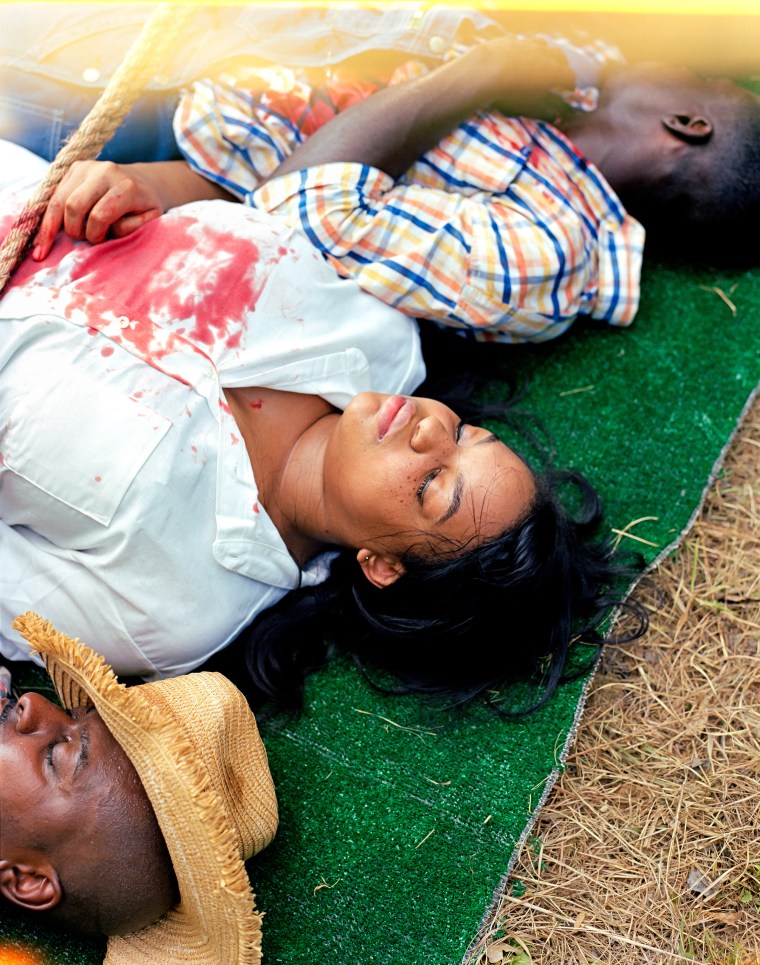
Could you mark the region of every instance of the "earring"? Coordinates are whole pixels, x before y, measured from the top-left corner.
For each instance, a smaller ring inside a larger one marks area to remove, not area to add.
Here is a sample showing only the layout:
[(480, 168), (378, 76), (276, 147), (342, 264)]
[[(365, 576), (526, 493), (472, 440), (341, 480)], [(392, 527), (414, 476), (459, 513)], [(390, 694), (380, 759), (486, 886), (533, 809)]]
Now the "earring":
[(368, 554), (369, 555), (365, 555), (364, 560), (365, 563), (370, 561), (370, 555)]

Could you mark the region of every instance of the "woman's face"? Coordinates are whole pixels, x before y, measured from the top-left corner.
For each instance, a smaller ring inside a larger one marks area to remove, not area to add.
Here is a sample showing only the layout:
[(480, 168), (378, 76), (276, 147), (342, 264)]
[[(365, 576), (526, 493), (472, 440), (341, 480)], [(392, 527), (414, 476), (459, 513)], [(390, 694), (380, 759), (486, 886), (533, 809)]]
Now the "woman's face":
[(486, 429), (464, 424), (450, 408), (434, 400), (364, 392), (353, 399), (338, 421), (326, 447), (324, 508), (328, 527), (339, 535), (334, 541), (359, 548), (360, 563), (367, 554), (400, 556), (412, 546), (422, 556), (498, 536), (527, 513), (535, 494), (535, 483), (528, 465)]

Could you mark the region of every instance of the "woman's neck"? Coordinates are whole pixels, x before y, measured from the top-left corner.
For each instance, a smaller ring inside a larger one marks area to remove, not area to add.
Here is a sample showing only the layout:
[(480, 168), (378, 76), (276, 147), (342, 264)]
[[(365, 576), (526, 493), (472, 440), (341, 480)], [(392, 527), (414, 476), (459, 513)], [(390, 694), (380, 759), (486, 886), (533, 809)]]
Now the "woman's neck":
[(323, 500), (324, 452), (330, 430), (339, 413), (321, 397), (258, 387), (225, 388), (225, 394), (246, 446), (261, 502), (296, 562), (301, 566), (328, 546), (322, 535), (320, 508)]

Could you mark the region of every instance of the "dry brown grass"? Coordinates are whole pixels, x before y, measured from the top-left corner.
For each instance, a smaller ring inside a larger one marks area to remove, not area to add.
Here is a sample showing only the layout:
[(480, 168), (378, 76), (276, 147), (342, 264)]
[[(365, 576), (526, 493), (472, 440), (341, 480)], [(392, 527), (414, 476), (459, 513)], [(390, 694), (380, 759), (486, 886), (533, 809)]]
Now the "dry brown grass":
[(472, 961), (478, 965), (579, 965), (583, 963), (666, 965), (682, 961), (719, 965), (760, 964), (760, 471), (760, 399), (741, 428), (700, 516), (678, 551), (659, 566), (645, 596), (652, 609), (650, 632), (629, 648), (610, 648), (597, 675), (567, 767), (543, 809), (528, 845), (524, 848), (485, 943)]

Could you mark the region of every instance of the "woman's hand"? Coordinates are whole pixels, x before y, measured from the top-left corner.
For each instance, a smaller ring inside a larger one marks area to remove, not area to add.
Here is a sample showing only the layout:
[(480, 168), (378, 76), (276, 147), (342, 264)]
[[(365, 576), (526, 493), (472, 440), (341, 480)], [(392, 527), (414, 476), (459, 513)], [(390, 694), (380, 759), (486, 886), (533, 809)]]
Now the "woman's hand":
[(108, 237), (119, 238), (125, 237), (171, 208), (196, 200), (237, 200), (223, 189), (191, 170), (185, 161), (137, 163), (121, 165), (106, 161), (76, 161), (58, 185), (50, 199), (33, 244), (32, 258), (39, 262), (47, 256), (59, 231), (63, 230), (72, 237), (98, 244)]
[(70, 236), (77, 239), (85, 239), (94, 244), (100, 243), (107, 237), (125, 237), (143, 224), (160, 216), (165, 209), (156, 179), (150, 172), (151, 165), (142, 164), (120, 165), (105, 161), (77, 161), (70, 168), (53, 193), (39, 227), (33, 246), (32, 259), (39, 261), (46, 257), (59, 230), (63, 229)]

